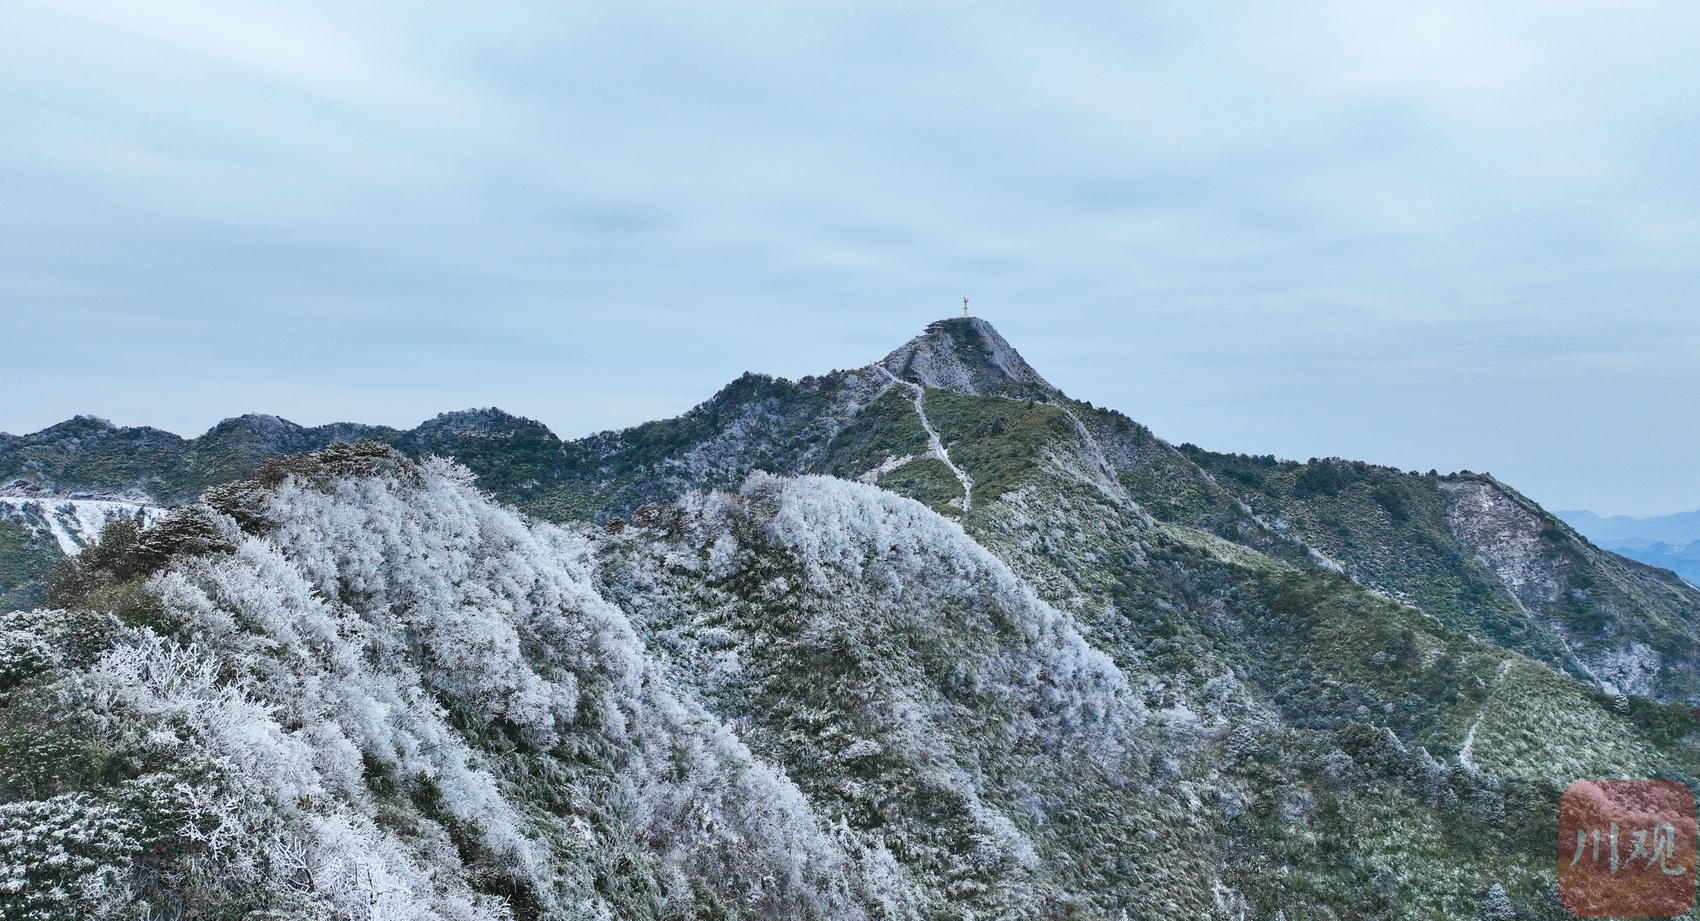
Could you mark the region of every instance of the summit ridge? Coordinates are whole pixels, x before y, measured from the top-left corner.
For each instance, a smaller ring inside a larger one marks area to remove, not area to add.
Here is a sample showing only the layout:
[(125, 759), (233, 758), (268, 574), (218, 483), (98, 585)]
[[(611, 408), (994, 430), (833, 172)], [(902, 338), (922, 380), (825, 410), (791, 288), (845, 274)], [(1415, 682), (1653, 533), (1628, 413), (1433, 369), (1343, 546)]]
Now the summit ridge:
[(901, 378), (928, 388), (947, 390), (970, 395), (994, 395), (1025, 399), (1051, 399), (1059, 392), (1027, 363), (988, 321), (977, 317), (942, 319), (929, 324), (925, 331), (877, 362)]

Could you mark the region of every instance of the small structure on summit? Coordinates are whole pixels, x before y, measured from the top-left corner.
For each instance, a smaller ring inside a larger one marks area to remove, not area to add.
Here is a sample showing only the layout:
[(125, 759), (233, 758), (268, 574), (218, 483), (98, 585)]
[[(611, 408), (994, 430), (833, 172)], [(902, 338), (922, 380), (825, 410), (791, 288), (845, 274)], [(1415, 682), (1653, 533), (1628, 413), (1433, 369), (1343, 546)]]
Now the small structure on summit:
[(969, 317), (969, 308), (968, 310), (969, 298), (965, 289), (962, 300), (963, 304), (963, 317), (965, 318)]

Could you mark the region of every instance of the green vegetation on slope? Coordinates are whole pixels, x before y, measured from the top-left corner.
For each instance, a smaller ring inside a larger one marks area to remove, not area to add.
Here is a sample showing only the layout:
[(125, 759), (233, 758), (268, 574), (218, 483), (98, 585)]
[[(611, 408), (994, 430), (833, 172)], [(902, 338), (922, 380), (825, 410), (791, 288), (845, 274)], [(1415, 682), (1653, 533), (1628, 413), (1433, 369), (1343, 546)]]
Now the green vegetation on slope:
[(952, 460), (973, 478), (976, 501), (993, 501), (1011, 489), (1042, 462), (1044, 452), (1058, 440), (1071, 443), (1077, 438), (1073, 423), (1061, 409), (1051, 404), (1000, 397), (971, 396), (944, 390), (926, 390), (923, 404), (930, 420), (939, 433)]
[[(1195, 757), (1175, 757), (1176, 778), (1225, 819), (1219, 827), (1197, 815), (1182, 824), (1223, 856), (1232, 890), (1254, 917), (1308, 910), (1327, 916), (1410, 918), (1474, 916), (1489, 884), (1502, 885), (1525, 917), (1564, 918), (1551, 884), (1552, 808), (1562, 784), (1578, 776), (1693, 776), (1699, 766), (1687, 709), (1632, 696), (1619, 701), (1553, 670), (1326, 570), (1297, 568), (1188, 528), (1147, 524), (1085, 477), (1058, 474), (1088, 465), (1076, 462), (1014, 464), (1003, 501), (981, 505), (964, 521), (976, 538), (1002, 556), (1054, 605), (1073, 611), (1094, 642), (1139, 682), (1152, 709), (1183, 708), (1210, 728)], [(1057, 431), (1045, 450), (1066, 451), (1076, 441)]]
[(63, 556), (52, 535), (40, 533), (16, 521), (0, 519), (0, 613), (36, 606), (45, 600), (47, 578), (55, 565)]
[[(1453, 629), (1484, 637), (1585, 680), (1610, 680), (1626, 690), (1700, 700), (1700, 677), (1694, 666), (1700, 654), (1700, 626), (1694, 622), (1700, 591), (1670, 576), (1593, 548), (1558, 520), (1488, 476), (1468, 473), (1428, 476), (1333, 458), (1300, 463), (1255, 456), (1214, 454), (1183, 445), (1184, 450), (1275, 527), (1316, 548), (1360, 582), (1416, 605)], [(1638, 642), (1668, 663), (1653, 686), (1639, 680), (1620, 648)]]
[(964, 493), (961, 483), (953, 472), (941, 461), (932, 457), (924, 457), (910, 461), (879, 477), (878, 485), (882, 488), (917, 501), (942, 514), (951, 515), (960, 514), (959, 503), (954, 507), (951, 503), (962, 498)]
[(836, 436), (813, 471), (847, 479), (856, 479), (894, 458), (924, 457), (929, 449), (928, 437), (904, 391), (893, 387), (871, 402)]

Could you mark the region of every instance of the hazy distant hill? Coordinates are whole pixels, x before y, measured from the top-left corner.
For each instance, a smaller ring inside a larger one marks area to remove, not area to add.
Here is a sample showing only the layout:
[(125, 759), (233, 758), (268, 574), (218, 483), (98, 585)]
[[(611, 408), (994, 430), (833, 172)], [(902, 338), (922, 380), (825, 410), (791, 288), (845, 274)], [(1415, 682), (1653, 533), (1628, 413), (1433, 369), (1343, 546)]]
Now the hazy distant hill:
[(1601, 517), (1588, 510), (1554, 513), (1599, 546), (1644, 563), (1672, 570), (1692, 583), (1700, 584), (1700, 510), (1641, 519), (1624, 516)]
[(1652, 566), (1669, 569), (1690, 582), (1700, 586), (1700, 541), (1693, 541), (1685, 545), (1673, 545), (1657, 542), (1637, 547), (1620, 546), (1613, 551)]
[[(1339, 459), (1283, 460), (1171, 446), (1120, 413), (1068, 399), (980, 319), (941, 321), (876, 364), (794, 381), (747, 374), (684, 416), (563, 443), (540, 424), (491, 410), (443, 415), (410, 432), (350, 425), (307, 429), (263, 415), (228, 421), (197, 440), (78, 419), (30, 436), (0, 436), (0, 483), (49, 503), (0, 525), (0, 563), (14, 546), (13, 612), (0, 618), (0, 892), (33, 916), (191, 917), (1037, 919), (1566, 917), (1553, 890), (1554, 800), (1570, 779), (1606, 776), (1700, 777), (1691, 705), (1700, 705), (1700, 588), (1596, 546), (1508, 486), (1484, 474), (1425, 475)], [(50, 502), (82, 490), (182, 507), (145, 527), (130, 516), (69, 559), (51, 529)]]
[(1553, 513), (1591, 540), (1603, 546), (1632, 541), (1652, 543), (1686, 544), (1700, 539), (1700, 510), (1663, 516), (1636, 518), (1625, 516), (1602, 517), (1585, 510), (1557, 511)]

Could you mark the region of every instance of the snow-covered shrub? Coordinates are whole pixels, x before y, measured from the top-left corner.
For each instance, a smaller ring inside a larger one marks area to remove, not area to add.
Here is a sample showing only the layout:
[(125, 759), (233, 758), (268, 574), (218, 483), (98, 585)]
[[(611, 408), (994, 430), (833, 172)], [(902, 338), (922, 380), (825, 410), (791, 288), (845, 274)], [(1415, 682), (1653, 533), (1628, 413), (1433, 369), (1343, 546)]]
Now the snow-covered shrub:
[(19, 869), (17, 891), (49, 900), (77, 880), (91, 894), (129, 885), (136, 903), (169, 912), (245, 905), (294, 916), (339, 918), (672, 917), (716, 903), (749, 918), (905, 917), (912, 901), (900, 872), (878, 852), (827, 831), (785, 773), (759, 760), (713, 716), (673, 691), (620, 610), (597, 595), (584, 539), (556, 527), (530, 524), (479, 495), (465, 470), (437, 460), (417, 465), (367, 445), (278, 464), (263, 479), (208, 496), (215, 503), (178, 514), (179, 530), (207, 538), (161, 559), (135, 557), (149, 536), (125, 534), (108, 555), (122, 564), (86, 567), (97, 588), (145, 577), (151, 609), (128, 627), (108, 621), (104, 653), (68, 661), (48, 613), (7, 618), (1, 648), (10, 682), (28, 680), (35, 710), (72, 714), (106, 766), (71, 803), (136, 840), (63, 880)]
[(140, 848), (134, 823), (115, 805), (103, 803), (88, 794), (76, 793), (41, 800), (0, 804), (0, 917), (10, 921), (79, 917), (96, 918), (116, 915), (126, 902), (130, 861)]
[(1051, 885), (1034, 879), (1052, 831), (1043, 817), (1051, 807), (1079, 815), (1072, 797), (1118, 786), (1129, 799), (1145, 780), (1144, 710), (1113, 663), (1086, 643), (1068, 617), (1044, 602), (956, 525), (916, 502), (874, 488), (825, 477), (779, 478), (756, 474), (737, 492), (688, 496), (675, 535), (602, 536), (603, 590), (631, 611), (652, 652), (679, 681), (689, 684), (765, 758), (783, 763), (816, 807), (875, 853), (886, 850), (920, 882), (934, 911), (952, 903), (992, 917), (1019, 917), (1042, 911)]
[(31, 621), (39, 620), (42, 612), (30, 611), (0, 615), (0, 691), (7, 690), (13, 685), (58, 663), (59, 655), (53, 644), (38, 630), (28, 628), (35, 626)]
[(1046, 749), (1095, 741), (1106, 760), (1129, 757), (1123, 743), (1144, 721), (1144, 706), (1131, 694), (1120, 670), (1105, 654), (1087, 644), (1069, 620), (1040, 599), (997, 558), (968, 537), (959, 526), (915, 503), (873, 488), (828, 477), (804, 477), (784, 481), (757, 475), (744, 488), (745, 496), (777, 505), (766, 528), (778, 539), (799, 552), (815, 594), (841, 601), (848, 595), (865, 594), (867, 608), (927, 618), (920, 623), (900, 624), (938, 635), (1002, 636), (1007, 642), (970, 681), (985, 694), (1014, 698), (1027, 707)]

